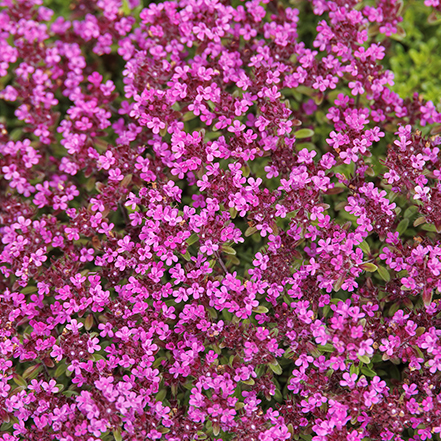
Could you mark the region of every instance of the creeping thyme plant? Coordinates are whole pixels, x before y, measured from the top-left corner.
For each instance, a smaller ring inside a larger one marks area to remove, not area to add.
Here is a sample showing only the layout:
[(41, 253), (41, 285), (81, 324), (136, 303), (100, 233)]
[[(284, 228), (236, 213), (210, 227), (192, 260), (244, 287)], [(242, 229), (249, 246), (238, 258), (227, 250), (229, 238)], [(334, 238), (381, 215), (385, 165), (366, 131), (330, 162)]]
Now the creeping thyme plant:
[[(282, 441), (441, 440), (441, 136), (441, 117), (436, 104), (417, 93), (403, 97), (395, 91), (389, 56), (404, 33), (402, 18), (407, 5), (395, 0), (300, 0), (282, 4), (275, 0), (179, 0), (141, 5), (138, 0), (74, 0), (61, 4), (39, 0), (0, 0), (0, 28), (0, 440), (5, 441), (98, 441), (193, 440)], [(434, 24), (441, 11), (439, 0), (425, 0), (424, 11)]]

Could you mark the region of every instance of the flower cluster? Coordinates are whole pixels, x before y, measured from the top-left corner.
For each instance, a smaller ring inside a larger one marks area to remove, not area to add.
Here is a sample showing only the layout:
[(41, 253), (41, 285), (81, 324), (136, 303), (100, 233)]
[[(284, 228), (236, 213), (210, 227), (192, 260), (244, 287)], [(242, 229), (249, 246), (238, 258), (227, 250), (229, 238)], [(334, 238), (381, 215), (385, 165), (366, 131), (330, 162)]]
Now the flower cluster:
[[(43, 0), (0, 0), (0, 139), (0, 441), (196, 440), (277, 441), (297, 439), (317, 441), (412, 440), (439, 439), (441, 431), (441, 229), (441, 112), (420, 96), (400, 97), (393, 90), (394, 73), (384, 68), (392, 38), (400, 38), (403, 5), (397, 0), (298, 0), (289, 8), (274, 1), (182, 0), (151, 3), (145, 8), (136, 0), (74, 0), (62, 14), (43, 5)], [(425, 5), (440, 11), (439, 0), (425, 0)], [(316, 34), (307, 38), (306, 24), (312, 24)]]

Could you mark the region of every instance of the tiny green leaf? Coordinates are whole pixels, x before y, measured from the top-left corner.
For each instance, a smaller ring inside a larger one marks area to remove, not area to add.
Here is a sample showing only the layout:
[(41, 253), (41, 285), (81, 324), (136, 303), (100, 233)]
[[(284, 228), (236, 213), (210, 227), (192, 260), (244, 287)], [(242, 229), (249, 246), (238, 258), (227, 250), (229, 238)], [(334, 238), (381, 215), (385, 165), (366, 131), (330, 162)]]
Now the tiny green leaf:
[(199, 240), (199, 237), (197, 233), (193, 233), (186, 241), (187, 245), (190, 246), (195, 243)]
[(412, 216), (418, 212), (418, 207), (414, 205), (411, 206), (405, 210), (404, 215), (403, 213), (404, 218), (406, 218), (410, 219)]
[(282, 369), (278, 362), (276, 361), (273, 362), (268, 364), (268, 365), (273, 372), (277, 375), (281, 375), (282, 373)]
[(370, 362), (370, 358), (366, 355), (358, 355), (358, 359), (362, 362), (366, 364), (369, 364)]
[(295, 135), (296, 139), (300, 139), (312, 137), (314, 135), (314, 131), (310, 129), (308, 129), (304, 128), (306, 129), (301, 129), (296, 132), (295, 131)]
[(341, 274), (339, 278), (335, 281), (333, 287), (336, 292), (340, 290), (345, 280), (346, 276), (345, 272), (344, 274)]
[(332, 344), (328, 343), (324, 344), (326, 345), (319, 345), (318, 348), (321, 352), (329, 352), (331, 353), (335, 351), (335, 349)]
[(375, 264), (367, 262), (366, 262), (358, 266), (363, 270), (369, 272), (375, 272), (378, 268)]
[(31, 366), (24, 371), (22, 377), (24, 378), (22, 379), (28, 380), (35, 379), (42, 368), (42, 364), (39, 364)]
[(433, 232), (437, 232), (437, 230), (435, 226), (436, 225), (430, 224), (424, 224), (421, 228), (426, 231)]
[(28, 294), (33, 293), (37, 291), (37, 287), (35, 286), (27, 286), (21, 290), (21, 293), (25, 295)]
[(396, 231), (399, 232), (400, 236), (404, 234), (405, 230), (406, 231), (409, 224), (409, 220), (408, 218), (404, 218), (398, 225)]
[(74, 395), (79, 395), (79, 393), (75, 391), (71, 390), (65, 390), (67, 391), (63, 391), (62, 394), (63, 395), (67, 397), (72, 397)]
[(428, 288), (425, 288), (423, 291), (422, 298), (425, 306), (427, 306), (431, 304), (433, 296), (433, 290)]
[(86, 317), (85, 322), (85, 329), (88, 331), (92, 328), (94, 319), (92, 314), (90, 314)]
[(359, 367), (359, 366), (354, 363), (353, 363), (350, 368), (350, 374), (354, 374), (359, 375), (360, 368)]
[(61, 376), (66, 372), (67, 366), (65, 363), (66, 362), (63, 362), (59, 364), (55, 372), (54, 376), (57, 378)]
[(262, 305), (259, 305), (257, 308), (253, 309), (253, 312), (257, 313), (262, 314), (268, 313), (269, 309)]
[(131, 174), (127, 174), (120, 183), (120, 187), (125, 188), (131, 183), (133, 175)]
[(397, 302), (392, 305), (391, 306), (389, 310), (389, 316), (393, 317), (392, 316), (400, 309), (400, 304), (401, 303)]
[(119, 429), (117, 430), (113, 430), (113, 434), (115, 441), (122, 441), (122, 439), (121, 430)]
[(288, 348), (285, 352), (283, 356), (284, 358), (288, 359), (293, 358), (294, 354), (293, 350), (290, 348)]
[(371, 253), (370, 247), (368, 243), (366, 241), (362, 241), (359, 245), (359, 246), (364, 253), (368, 255)]
[(161, 389), (157, 394), (155, 398), (156, 398), (156, 401), (158, 401), (162, 402), (165, 398), (167, 394), (167, 390), (164, 388), (165, 389)]
[(128, 1), (129, 0), (123, 0), (122, 3), (122, 11), (124, 15), (130, 15), (131, 10), (130, 5)]
[(231, 247), (226, 245), (222, 245), (221, 248), (222, 251), (226, 254), (232, 255), (236, 255), (236, 251)]
[(25, 379), (21, 376), (17, 374), (14, 374), (13, 379), (14, 382), (19, 386), (27, 387), (27, 383)]
[(426, 223), (426, 218), (424, 216), (420, 216), (422, 217), (419, 217), (414, 221), (413, 226), (416, 227), (425, 223)]
[(376, 376), (376, 372), (375, 372), (366, 366), (365, 366), (361, 368), (361, 372), (368, 377), (372, 377)]
[(192, 112), (188, 112), (182, 116), (182, 121), (185, 122), (195, 119), (197, 116)]
[(390, 274), (388, 270), (384, 267), (379, 265), (377, 269), (378, 273), (383, 280), (387, 282), (391, 281), (390, 280)]
[(243, 381), (242, 382), (247, 385), (250, 385), (251, 386), (255, 384), (255, 382), (253, 378), (250, 378), (250, 379)]
[(191, 256), (188, 250), (187, 250), (185, 254), (183, 256), (186, 261), (190, 261), (191, 257)]
[(250, 228), (249, 226), (245, 232), (245, 237), (248, 237), (252, 235), (258, 231), (256, 227), (253, 226), (252, 228), (250, 225)]

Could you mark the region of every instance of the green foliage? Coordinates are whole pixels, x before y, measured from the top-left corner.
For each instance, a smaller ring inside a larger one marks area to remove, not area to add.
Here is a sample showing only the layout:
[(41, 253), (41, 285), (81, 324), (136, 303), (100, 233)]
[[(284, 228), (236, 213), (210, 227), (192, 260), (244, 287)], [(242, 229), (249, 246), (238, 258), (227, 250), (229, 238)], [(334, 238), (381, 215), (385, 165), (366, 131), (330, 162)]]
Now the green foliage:
[(402, 26), (406, 34), (404, 38), (399, 41), (393, 41), (391, 52), (395, 54), (389, 58), (389, 68), (395, 73), (395, 84), (393, 88), (402, 98), (412, 97), (414, 91), (423, 95), (424, 99), (433, 101), (436, 106), (441, 100), (441, 27), (438, 22), (428, 23), (431, 12), (430, 8), (426, 7), (422, 0), (405, 2)]

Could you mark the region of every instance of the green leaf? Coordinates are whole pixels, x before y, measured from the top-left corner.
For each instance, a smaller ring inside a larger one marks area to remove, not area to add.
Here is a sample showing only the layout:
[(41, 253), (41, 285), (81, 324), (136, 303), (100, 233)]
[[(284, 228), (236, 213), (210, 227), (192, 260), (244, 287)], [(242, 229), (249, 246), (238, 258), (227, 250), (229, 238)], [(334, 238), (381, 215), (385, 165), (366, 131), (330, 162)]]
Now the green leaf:
[(418, 327), (415, 332), (416, 332), (416, 334), (418, 337), (422, 335), (423, 333), (424, 335), (425, 329), (426, 331), (425, 327)]
[(25, 295), (28, 294), (33, 293), (37, 291), (37, 287), (35, 286), (27, 286), (21, 290), (21, 293)]
[(371, 252), (369, 244), (365, 241), (362, 241), (359, 245), (360, 248), (365, 254), (370, 255)]
[(289, 219), (293, 218), (297, 215), (298, 211), (299, 210), (295, 210), (293, 211), (292, 211), (286, 214), (286, 218)]
[(88, 331), (92, 328), (94, 320), (94, 318), (92, 314), (90, 314), (86, 317), (85, 322), (85, 329)]
[(129, 175), (126, 175), (120, 183), (121, 184), (119, 184), (121, 188), (127, 188), (131, 182), (132, 180), (133, 175), (131, 174), (127, 174)]
[(165, 389), (161, 389), (156, 395), (156, 401), (158, 401), (162, 402), (165, 398), (167, 394), (167, 389), (163, 388)]
[(316, 92), (317, 91), (309, 87), (301, 85), (299, 85), (295, 90), (299, 92), (308, 96), (313, 96)]
[(363, 263), (359, 266), (360, 268), (361, 269), (368, 272), (375, 272), (378, 268), (375, 264), (367, 262)]
[(342, 273), (339, 278), (334, 282), (333, 288), (336, 292), (340, 290), (344, 282), (346, 277), (346, 273)]
[(115, 430), (113, 430), (113, 434), (115, 441), (122, 441), (121, 430), (119, 429)]
[(86, 185), (85, 187), (87, 191), (87, 192), (91, 192), (95, 187), (95, 184), (96, 180), (93, 176), (86, 181)]
[(222, 251), (226, 254), (232, 255), (236, 255), (236, 251), (231, 247), (226, 245), (222, 245), (221, 248)]
[(268, 364), (268, 365), (273, 372), (277, 375), (281, 375), (282, 373), (283, 372), (281, 367), (277, 361), (275, 361), (273, 362)]
[(375, 171), (372, 169), (374, 168), (368, 167), (365, 172), (365, 174), (371, 177), (375, 177), (376, 175)]
[(245, 234), (245, 237), (248, 237), (252, 235), (258, 231), (256, 227), (255, 226), (251, 227), (252, 226), (248, 227), (244, 234)]
[(193, 233), (186, 241), (187, 245), (190, 246), (195, 243), (199, 240), (199, 237), (197, 233)]
[(405, 210), (404, 215), (403, 213), (404, 218), (408, 218), (409, 219), (418, 212), (418, 210), (417, 206), (413, 205), (411, 206)]
[(251, 171), (250, 167), (246, 164), (241, 168), (242, 172), (242, 173), (244, 177), (248, 177), (250, 175)]
[(262, 305), (259, 305), (257, 308), (253, 309), (253, 312), (261, 314), (264, 314), (269, 312), (268, 308)]
[(197, 116), (192, 112), (187, 112), (184, 116), (183, 114), (182, 121), (185, 122), (195, 119)]
[(376, 372), (375, 372), (368, 367), (367, 366), (363, 366), (361, 369), (361, 372), (365, 375), (369, 377), (373, 377), (377, 375)]
[(332, 344), (328, 343), (324, 344), (326, 345), (319, 345), (318, 348), (321, 352), (329, 352), (331, 353), (335, 351), (335, 349)]
[(59, 364), (54, 374), (55, 378), (57, 378), (61, 376), (66, 372), (67, 368), (67, 366), (65, 362), (64, 361), (60, 364)]
[(435, 226), (436, 225), (428, 224), (424, 224), (421, 228), (426, 231), (433, 232), (437, 232), (437, 230)]
[(403, 27), (399, 25), (396, 26), (397, 32), (391, 35), (390, 38), (391, 38), (395, 40), (400, 41), (404, 39), (406, 35), (406, 33)]
[(14, 374), (13, 377), (13, 381), (19, 386), (27, 387), (27, 383), (25, 379), (21, 376), (17, 374)]
[(123, 0), (122, 3), (122, 11), (124, 15), (130, 15), (131, 9), (128, 0)]
[(433, 290), (431, 289), (424, 289), (423, 291), (422, 298), (425, 306), (427, 306), (431, 304), (433, 296)]
[(295, 354), (291, 348), (288, 348), (285, 352), (283, 356), (284, 358), (288, 359), (293, 358), (294, 354)]
[(314, 135), (314, 131), (310, 129), (306, 129), (300, 129), (299, 131), (295, 132), (295, 135), (296, 139), (300, 139), (312, 137)]
[(370, 363), (370, 358), (366, 355), (359, 355), (357, 356), (359, 360), (363, 363), (368, 364)]
[(380, 265), (379, 265), (377, 269), (378, 273), (383, 280), (387, 282), (391, 281), (390, 280), (390, 274), (388, 270), (384, 267)]
[(247, 385), (250, 385), (251, 386), (255, 384), (255, 382), (253, 378), (251, 378), (249, 379), (241, 382)]
[(40, 364), (35, 365), (31, 366), (24, 371), (22, 377), (26, 380), (30, 380), (35, 379), (38, 375), (38, 374), (42, 369), (42, 365)]
[(72, 397), (74, 395), (79, 395), (79, 393), (75, 391), (71, 390), (65, 390), (67, 391), (63, 391), (62, 394), (63, 395), (67, 397)]
[(105, 186), (106, 185), (101, 182), (96, 182), (95, 185), (96, 190), (100, 193), (102, 193), (103, 190)]
[(356, 374), (358, 377), (360, 370), (359, 366), (354, 363), (353, 363), (350, 368), (350, 374), (353, 375), (351, 374)]
[(408, 218), (404, 218), (398, 225), (396, 231), (399, 232), (400, 236), (402, 236), (405, 232), (406, 231), (409, 224), (409, 220)]
[(240, 260), (235, 256), (231, 255), (228, 255), (226, 262), (227, 266), (231, 264), (232, 265), (238, 265), (240, 264)]
[(183, 258), (187, 261), (190, 261), (191, 260), (191, 256), (188, 250), (187, 249), (185, 254), (183, 254)]
[(399, 304), (401, 303), (397, 302), (392, 305), (391, 306), (389, 310), (389, 316), (392, 317), (393, 317), (395, 313), (399, 310), (401, 305)]
[[(102, 355), (97, 352), (95, 352), (91, 357), (92, 360), (95, 361), (103, 360), (106, 358), (102, 356)], [(92, 333), (88, 335), (92, 338), (94, 337), (92, 337), (94, 333)]]
[(188, 382), (184, 383), (184, 385), (183, 385), (185, 389), (190, 390), (192, 390), (194, 388), (194, 384), (190, 381), (186, 381)]
[(416, 227), (425, 223), (426, 223), (426, 218), (424, 216), (420, 216), (422, 217), (419, 217), (414, 221), (413, 226)]
[(431, 14), (429, 16), (427, 20), (429, 24), (433, 25), (433, 24), (441, 22), (441, 18), (440, 20), (437, 15), (436, 10), (433, 10)]

